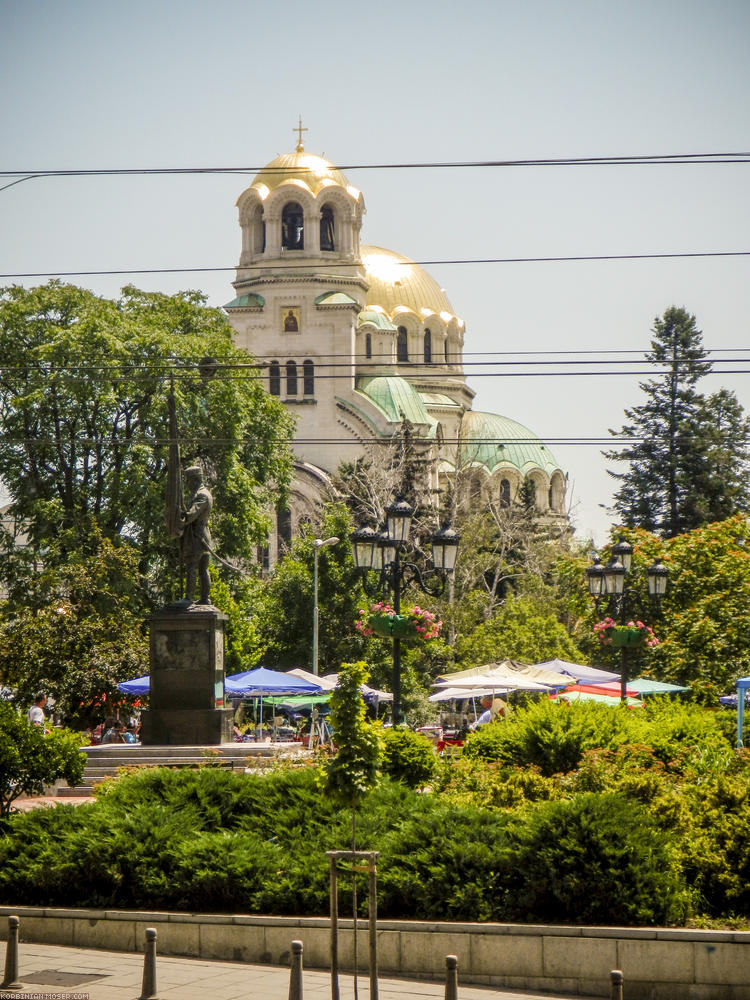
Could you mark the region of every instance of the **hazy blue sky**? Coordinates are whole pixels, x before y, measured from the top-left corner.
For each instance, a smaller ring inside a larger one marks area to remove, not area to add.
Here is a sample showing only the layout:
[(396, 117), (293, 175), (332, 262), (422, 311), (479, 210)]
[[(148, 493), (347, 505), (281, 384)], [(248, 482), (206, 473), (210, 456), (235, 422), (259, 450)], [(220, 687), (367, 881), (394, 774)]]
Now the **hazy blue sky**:
[[(741, 0), (477, 2), (272, 3), (74, 0), (0, 0), (0, 170), (261, 165), (293, 147), (297, 115), (305, 120), (307, 149), (341, 164), (748, 151), (750, 147), (750, 4)], [(362, 238), (419, 260), (750, 250), (749, 165), (523, 168), (425, 171), (351, 170), (348, 178), (363, 191), (368, 212)], [(750, 351), (750, 258), (430, 266), (466, 325), (466, 360), (482, 361), (482, 352), (645, 349), (654, 316), (675, 303), (695, 313), (707, 347), (741, 357)], [(249, 176), (30, 179), (0, 193), (0, 273), (134, 268), (233, 266), (240, 246), (235, 201), (251, 177)], [(475, 377), (476, 406), (518, 419), (543, 437), (601, 436), (623, 424), (623, 407), (641, 402), (637, 376), (500, 377)], [(551, 446), (571, 479), (578, 533), (604, 535), (611, 487), (600, 452), (592, 446)], [(231, 273), (135, 276), (134, 284), (164, 291), (201, 287), (215, 306), (232, 299)], [(716, 374), (704, 382), (705, 392), (729, 385), (750, 409), (749, 376)], [(130, 278), (90, 277), (72, 280), (110, 296)]]

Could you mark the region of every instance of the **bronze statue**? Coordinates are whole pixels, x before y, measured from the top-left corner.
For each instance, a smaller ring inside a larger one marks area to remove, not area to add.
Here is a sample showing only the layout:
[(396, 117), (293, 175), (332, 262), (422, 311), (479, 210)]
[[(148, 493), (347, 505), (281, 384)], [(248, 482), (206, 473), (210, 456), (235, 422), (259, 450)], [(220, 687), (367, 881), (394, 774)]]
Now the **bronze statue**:
[(212, 495), (203, 482), (203, 474), (200, 466), (193, 466), (185, 470), (185, 477), (190, 496), (181, 516), (182, 531), (181, 538), (181, 556), (185, 566), (186, 577), (184, 598), (193, 604), (197, 581), (200, 585), (200, 595), (198, 603), (202, 605), (210, 605), (210, 581), (209, 566), (212, 543), (208, 522), (213, 502)]
[(212, 541), (208, 525), (209, 517), (213, 503), (212, 495), (203, 482), (203, 472), (199, 466), (192, 466), (184, 471), (189, 497), (186, 505), (184, 500), (180, 462), (180, 446), (174, 392), (173, 387), (168, 397), (169, 429), (169, 454), (166, 499), (166, 525), (171, 538), (180, 539), (181, 562), (186, 573), (184, 596), (179, 603), (188, 606), (194, 605), (196, 582), (200, 583), (199, 605), (210, 605), (210, 583), (209, 564), (212, 551)]

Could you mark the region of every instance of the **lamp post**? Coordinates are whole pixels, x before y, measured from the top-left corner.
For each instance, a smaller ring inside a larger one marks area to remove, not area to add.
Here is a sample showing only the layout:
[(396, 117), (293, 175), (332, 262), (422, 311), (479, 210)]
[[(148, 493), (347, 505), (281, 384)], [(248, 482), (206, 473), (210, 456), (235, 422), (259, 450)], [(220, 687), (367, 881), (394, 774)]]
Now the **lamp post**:
[[(361, 571), (364, 591), (371, 597), (389, 587), (393, 592), (393, 607), (396, 614), (400, 614), (402, 589), (405, 583), (415, 582), (421, 591), (435, 597), (443, 594), (448, 577), (454, 572), (460, 537), (448, 524), (433, 533), (431, 539), (433, 568), (424, 575), (414, 563), (402, 561), (401, 554), (407, 545), (414, 511), (405, 499), (399, 498), (386, 509), (387, 527), (380, 533), (367, 526), (355, 531), (351, 536), (355, 566)], [(401, 681), (400, 636), (393, 635), (393, 722), (395, 727), (401, 720)], [(368, 581), (369, 572), (378, 573), (377, 584), (371, 585)], [(429, 579), (437, 576), (434, 583)]]
[[(586, 571), (589, 592), (594, 598), (598, 609), (600, 599), (605, 598), (609, 600), (614, 616), (619, 617), (619, 624), (625, 627), (627, 602), (630, 591), (626, 586), (626, 578), (631, 570), (632, 564), (633, 546), (621, 536), (618, 543), (612, 547), (610, 560), (606, 567), (602, 565), (598, 557), (594, 558), (593, 564)], [(668, 570), (658, 558), (647, 570), (648, 592), (651, 599), (659, 602), (666, 591)], [(621, 693), (621, 702), (627, 702), (627, 671), (626, 646), (620, 646)]]
[(314, 675), (318, 675), (319, 618), (318, 597), (318, 558), (320, 549), (338, 544), (340, 539), (335, 535), (324, 540), (316, 538), (313, 543), (314, 551), (313, 582), (313, 634), (312, 657), (312, 671)]

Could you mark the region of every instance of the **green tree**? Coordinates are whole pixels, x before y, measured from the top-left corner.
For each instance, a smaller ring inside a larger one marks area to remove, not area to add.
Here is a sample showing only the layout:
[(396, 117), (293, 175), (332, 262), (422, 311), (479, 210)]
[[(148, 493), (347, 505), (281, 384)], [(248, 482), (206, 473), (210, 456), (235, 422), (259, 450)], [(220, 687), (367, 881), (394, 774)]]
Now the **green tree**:
[(338, 683), (332, 694), (330, 704), (330, 719), (337, 748), (335, 755), (326, 762), (323, 771), (324, 790), (337, 804), (347, 806), (355, 811), (368, 791), (377, 783), (382, 755), (382, 740), (377, 726), (367, 722), (365, 705), (360, 690), (360, 685), (367, 682), (369, 676), (366, 664), (362, 661), (355, 663), (345, 663), (341, 665)]
[(319, 661), (321, 673), (332, 671), (345, 659), (363, 656), (372, 645), (355, 628), (359, 608), (363, 606), (360, 578), (354, 566), (349, 539), (352, 523), (345, 505), (337, 502), (324, 508), (319, 526), (306, 528), (301, 536), (294, 540), (290, 553), (280, 561), (263, 592), (257, 594), (252, 619), (268, 662), (280, 667), (303, 666), (310, 669), (313, 619), (313, 565), (315, 537), (339, 537), (339, 544), (319, 549), (318, 574), (319, 631)]
[(15, 689), (21, 702), (29, 702), (34, 692), (44, 690), (54, 697), (57, 712), (72, 720), (85, 720), (93, 703), (109, 703), (118, 696), (117, 683), (148, 671), (148, 644), (143, 625), (147, 611), (138, 577), (139, 551), (127, 540), (103, 538), (95, 522), (90, 521), (87, 534), (67, 528), (51, 540), (39, 571), (29, 577), (22, 601), (17, 597), (0, 603), (0, 680)]
[(467, 668), (510, 658), (528, 663), (535, 663), (557, 658), (579, 663), (581, 652), (556, 614), (545, 601), (540, 601), (528, 595), (510, 595), (491, 619), (478, 625), (473, 631), (457, 638), (455, 653), (456, 667)]
[(53, 730), (45, 734), (43, 727), (31, 725), (7, 702), (0, 702), (0, 819), (6, 819), (16, 798), (23, 794), (41, 794), (45, 787), (63, 777), (71, 786), (81, 781), (85, 765), (85, 755), (80, 750), (79, 734), (66, 731)]
[[(270, 527), (269, 512), (289, 481), (291, 461), (286, 442), (291, 433), (291, 420), (281, 403), (267, 394), (249, 355), (233, 346), (230, 327), (220, 310), (206, 308), (201, 294), (191, 291), (168, 296), (125, 287), (117, 301), (100, 298), (81, 288), (56, 282), (29, 290), (16, 286), (0, 290), (0, 475), (10, 495), (12, 516), (22, 525), (29, 545), (1, 566), (5, 586), (23, 591), (30, 572), (52, 539), (71, 529), (82, 530), (92, 517), (106, 538), (127, 537), (140, 548), (142, 575), (158, 598), (169, 594), (170, 580), (163, 567), (176, 564), (176, 548), (164, 531), (164, 489), (167, 453), (167, 400), (170, 378), (174, 380), (184, 460), (201, 462), (218, 501), (212, 527), (219, 551), (230, 557), (249, 558)], [(217, 360), (216, 368), (199, 365), (207, 357)]]
[(746, 626), (750, 618), (750, 524), (745, 516), (737, 515), (725, 521), (709, 524), (670, 540), (663, 558), (669, 570), (668, 587), (662, 610), (662, 619), (656, 631), (661, 641), (652, 654), (652, 673), (665, 680), (692, 685), (716, 696), (731, 690), (737, 677), (750, 675), (750, 635)]
[(726, 391), (706, 399), (695, 389), (698, 381), (711, 370), (695, 318), (682, 309), (672, 306), (655, 323), (648, 359), (661, 373), (639, 384), (647, 402), (625, 411), (628, 421), (617, 435), (631, 442), (621, 450), (604, 452), (609, 460), (629, 462), (628, 472), (609, 472), (619, 483), (614, 506), (626, 525), (643, 527), (669, 538), (747, 507), (750, 496), (747, 484), (748, 453), (747, 438), (748, 425), (734, 396)]

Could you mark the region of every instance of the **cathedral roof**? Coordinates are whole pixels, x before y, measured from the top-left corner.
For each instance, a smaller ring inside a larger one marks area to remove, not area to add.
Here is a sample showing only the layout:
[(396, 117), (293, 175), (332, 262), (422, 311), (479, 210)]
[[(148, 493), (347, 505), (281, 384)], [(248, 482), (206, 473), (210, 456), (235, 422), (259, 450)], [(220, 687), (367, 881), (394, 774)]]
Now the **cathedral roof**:
[(358, 380), (356, 392), (362, 393), (381, 410), (390, 423), (400, 423), (404, 418), (414, 424), (425, 425), (430, 428), (427, 436), (433, 436), (437, 422), (428, 414), (421, 396), (406, 379), (396, 376), (368, 376)]
[(344, 174), (333, 166), (330, 162), (319, 156), (300, 150), (293, 153), (281, 154), (265, 166), (254, 178), (251, 187), (258, 189), (263, 199), (272, 191), (285, 182), (290, 182), (306, 186), (315, 197), (324, 187), (337, 186), (343, 188), (356, 200), (360, 195), (359, 190), (352, 186)]
[(453, 308), (445, 292), (425, 270), (408, 258), (389, 250), (373, 246), (361, 246), (361, 257), (370, 286), (366, 296), (366, 308), (381, 306), (394, 321), (400, 311), (412, 311), (422, 319), (427, 315), (437, 314), (447, 323), (455, 318)]
[(506, 417), (486, 412), (469, 410), (465, 413), (462, 424), (460, 457), (463, 464), (484, 466), (490, 474), (504, 465), (513, 466), (524, 475), (537, 467), (548, 475), (560, 468), (554, 456), (530, 429)]

